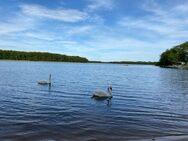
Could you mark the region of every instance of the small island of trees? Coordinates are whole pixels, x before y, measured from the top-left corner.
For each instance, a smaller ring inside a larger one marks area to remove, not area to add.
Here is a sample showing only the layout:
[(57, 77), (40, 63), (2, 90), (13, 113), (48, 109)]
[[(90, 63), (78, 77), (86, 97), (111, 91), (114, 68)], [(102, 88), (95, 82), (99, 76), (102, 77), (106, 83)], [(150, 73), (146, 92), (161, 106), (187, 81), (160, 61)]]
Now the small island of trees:
[(3, 60), (18, 60), (35, 61), (50, 61), (67, 62), (88, 62), (88, 59), (83, 57), (75, 56), (70, 56), (58, 54), (49, 53), (45, 52), (26, 52), (20, 51), (4, 50), (0, 50), (0, 59)]
[(174, 66), (187, 66), (188, 62), (188, 42), (186, 42), (184, 43), (179, 45), (167, 50), (161, 54), (160, 61), (159, 59), (158, 65), (163, 67)]

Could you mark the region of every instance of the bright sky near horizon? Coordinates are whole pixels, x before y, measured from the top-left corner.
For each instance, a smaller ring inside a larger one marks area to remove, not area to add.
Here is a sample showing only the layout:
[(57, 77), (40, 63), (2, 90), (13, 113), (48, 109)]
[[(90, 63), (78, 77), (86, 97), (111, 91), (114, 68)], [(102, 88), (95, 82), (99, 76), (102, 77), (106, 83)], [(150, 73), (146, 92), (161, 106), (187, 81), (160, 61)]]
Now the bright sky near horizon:
[(10, 50), (31, 51), (36, 51), (57, 53), (71, 55), (77, 55), (86, 57), (90, 60), (113, 61), (158, 61), (160, 54), (167, 49), (184, 42), (187, 41), (188, 35), (188, 0), (0, 0), (0, 49)]

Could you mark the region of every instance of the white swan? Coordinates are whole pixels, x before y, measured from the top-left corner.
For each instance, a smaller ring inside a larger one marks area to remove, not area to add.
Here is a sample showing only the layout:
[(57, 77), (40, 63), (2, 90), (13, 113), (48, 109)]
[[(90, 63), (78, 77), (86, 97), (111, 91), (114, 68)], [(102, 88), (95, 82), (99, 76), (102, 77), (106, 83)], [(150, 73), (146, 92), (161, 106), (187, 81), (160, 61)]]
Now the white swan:
[(112, 98), (112, 88), (110, 85), (107, 90), (107, 92), (103, 91), (99, 90), (101, 91), (97, 91), (93, 92), (93, 93), (92, 97), (95, 98), (102, 98), (100, 99), (108, 98)]
[(38, 81), (38, 84), (43, 85), (51, 85), (51, 73), (49, 76), (49, 80), (44, 80)]

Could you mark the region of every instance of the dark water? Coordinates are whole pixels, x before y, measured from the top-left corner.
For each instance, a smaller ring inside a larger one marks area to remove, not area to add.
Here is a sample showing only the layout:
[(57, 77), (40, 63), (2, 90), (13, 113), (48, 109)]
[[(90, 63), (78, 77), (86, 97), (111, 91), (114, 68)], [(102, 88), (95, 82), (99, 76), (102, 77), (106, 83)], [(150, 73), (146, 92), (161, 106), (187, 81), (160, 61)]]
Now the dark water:
[[(61, 63), (0, 61), (0, 140), (15, 141), (77, 141), (93, 141), (98, 140), (103, 141), (107, 140), (110, 141), (136, 139), (141, 139), (175, 135), (188, 135), (188, 71), (184, 70), (169, 69), (159, 68), (154, 66), (124, 65), (102, 64), (83, 64)], [(97, 101), (90, 98), (93, 90), (100, 89), (105, 90), (109, 84), (113, 86), (113, 98), (109, 104), (106, 100), (102, 101)], [(49, 72), (52, 74), (53, 84), (50, 91), (49, 86), (42, 86), (37, 84), (37, 80), (48, 79)]]

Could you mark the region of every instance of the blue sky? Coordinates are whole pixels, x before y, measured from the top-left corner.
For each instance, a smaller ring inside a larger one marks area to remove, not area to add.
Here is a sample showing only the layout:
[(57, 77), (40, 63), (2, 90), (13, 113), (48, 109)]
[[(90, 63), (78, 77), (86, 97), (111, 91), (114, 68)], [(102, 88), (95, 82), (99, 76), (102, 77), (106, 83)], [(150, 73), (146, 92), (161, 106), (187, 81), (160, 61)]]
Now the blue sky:
[(86, 57), (90, 60), (113, 61), (127, 60), (138, 61), (158, 61), (160, 54), (168, 48), (187, 41), (188, 35), (188, 0), (0, 0), (0, 49), (6, 49), (26, 51), (41, 51), (71, 55), (77, 55)]

